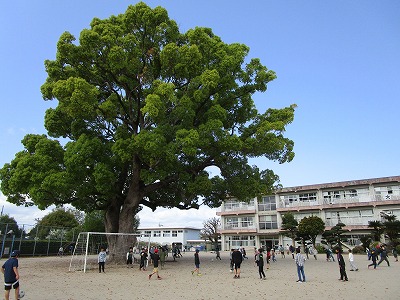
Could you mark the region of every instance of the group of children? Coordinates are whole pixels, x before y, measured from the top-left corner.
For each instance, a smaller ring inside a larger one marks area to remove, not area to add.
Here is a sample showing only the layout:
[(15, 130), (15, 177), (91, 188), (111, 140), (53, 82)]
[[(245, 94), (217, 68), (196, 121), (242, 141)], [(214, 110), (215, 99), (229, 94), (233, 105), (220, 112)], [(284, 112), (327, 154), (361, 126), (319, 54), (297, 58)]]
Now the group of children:
[[(165, 255), (168, 250), (161, 247), (160, 249), (156, 248), (152, 249), (154, 251), (149, 251), (145, 248), (142, 248), (140, 255), (140, 264), (139, 269), (146, 272), (146, 266), (148, 254), (150, 252), (150, 260), (153, 264), (153, 272), (148, 275), (149, 281), (155, 273), (158, 279), (161, 279), (158, 269), (160, 261), (165, 261)], [(264, 250), (261, 248), (255, 251), (255, 263), (258, 267), (260, 279), (266, 279), (264, 268), (264, 262), (265, 260), (268, 270), (271, 258), (275, 253), (268, 249), (264, 259)], [(236, 279), (240, 278), (240, 266), (242, 261), (246, 257), (240, 249), (231, 249), (230, 260), (231, 272), (235, 272), (234, 278)], [(385, 245), (380, 245), (382, 246), (373, 249), (370, 256), (372, 263), (367, 267), (374, 266), (375, 269), (382, 261), (386, 261), (389, 267), (390, 265), (388, 259)], [(296, 247), (293, 256), (297, 269), (298, 278), (297, 282), (305, 282), (304, 264), (307, 258), (302, 255), (299, 247)], [(341, 281), (348, 281), (348, 279), (345, 267), (345, 261), (342, 254), (342, 249), (336, 247), (335, 251), (339, 267)], [(105, 249), (102, 247), (98, 256), (99, 272), (104, 272), (104, 267), (107, 255)], [(201, 276), (200, 269), (200, 263), (199, 250), (196, 249), (194, 256), (195, 269), (190, 273)], [(127, 267), (133, 267), (134, 255), (134, 251), (132, 247), (130, 247), (126, 255), (126, 261)], [(349, 252), (348, 259), (351, 267), (351, 271), (359, 271), (354, 261), (354, 256), (351, 249)], [(332, 251), (326, 251), (327, 257), (327, 261), (331, 260), (335, 261)], [(381, 259), (378, 264), (377, 261), (378, 251), (381, 255)], [(164, 260), (161, 260), (160, 251)]]
[[(147, 248), (142, 248), (140, 254), (140, 259), (139, 270), (146, 271), (146, 267), (148, 258), (148, 253), (150, 253), (150, 260), (153, 264), (153, 272), (148, 275), (149, 280), (155, 274), (157, 274), (157, 279), (162, 279), (159, 275), (158, 270), (160, 259), (162, 267), (165, 261), (166, 253), (169, 250), (164, 247), (161, 247), (160, 250), (157, 248), (153, 248), (152, 251), (148, 251)], [(98, 255), (98, 259), (99, 273), (104, 272), (105, 263), (107, 259), (107, 253), (104, 247), (101, 247), (100, 251)], [(128, 269), (129, 267), (133, 268), (134, 256), (134, 250), (131, 246), (126, 254), (126, 262)], [(161, 257), (159, 252), (161, 251)]]

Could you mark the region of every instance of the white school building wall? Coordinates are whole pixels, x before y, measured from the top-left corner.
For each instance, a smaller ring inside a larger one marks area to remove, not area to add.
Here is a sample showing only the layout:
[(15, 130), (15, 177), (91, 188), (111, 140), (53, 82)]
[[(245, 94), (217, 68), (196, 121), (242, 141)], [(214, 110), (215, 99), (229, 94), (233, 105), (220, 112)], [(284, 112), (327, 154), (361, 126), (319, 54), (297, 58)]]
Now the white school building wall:
[(195, 240), (200, 240), (200, 233), (201, 229), (189, 227), (154, 227), (152, 228), (140, 228), (138, 229), (140, 236), (140, 241), (149, 242), (158, 244), (163, 245), (182, 244), (182, 250), (188, 243), (188, 241)]

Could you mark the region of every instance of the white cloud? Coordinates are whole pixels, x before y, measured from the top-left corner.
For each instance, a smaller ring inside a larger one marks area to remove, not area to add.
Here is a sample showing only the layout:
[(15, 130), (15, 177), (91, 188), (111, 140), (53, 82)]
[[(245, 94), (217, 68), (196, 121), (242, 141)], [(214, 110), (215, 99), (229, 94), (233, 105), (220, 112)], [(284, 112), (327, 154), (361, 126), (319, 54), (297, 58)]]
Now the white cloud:
[(211, 218), (216, 217), (216, 213), (217, 209), (212, 209), (205, 206), (201, 206), (198, 210), (194, 209), (186, 210), (180, 210), (176, 208), (171, 209), (163, 208), (158, 208), (153, 212), (150, 208), (144, 207), (139, 213), (140, 223), (140, 227), (158, 227), (160, 223), (163, 227), (188, 227), (203, 228), (203, 222)]
[[(194, 209), (186, 210), (180, 210), (176, 208), (171, 209), (163, 208), (157, 208), (154, 212), (145, 206), (139, 213), (140, 223), (140, 227), (158, 227), (160, 223), (165, 227), (186, 227), (203, 228), (203, 222), (211, 218), (216, 217), (216, 213), (217, 209), (212, 209), (206, 206), (201, 206), (198, 210)], [(3, 214), (7, 214), (15, 219), (20, 226), (24, 225), (33, 225), (36, 223), (36, 219), (41, 219), (55, 208), (51, 207), (45, 210), (40, 210), (35, 206), (31, 207), (17, 206), (6, 201), (6, 197), (0, 192), (0, 207), (3, 211)]]
[(6, 214), (15, 219), (19, 226), (23, 225), (26, 227), (32, 226), (36, 223), (36, 219), (41, 219), (53, 209), (51, 208), (42, 211), (35, 206), (31, 207), (17, 206), (13, 204), (6, 201), (6, 197), (0, 192), (0, 205), (2, 214)]

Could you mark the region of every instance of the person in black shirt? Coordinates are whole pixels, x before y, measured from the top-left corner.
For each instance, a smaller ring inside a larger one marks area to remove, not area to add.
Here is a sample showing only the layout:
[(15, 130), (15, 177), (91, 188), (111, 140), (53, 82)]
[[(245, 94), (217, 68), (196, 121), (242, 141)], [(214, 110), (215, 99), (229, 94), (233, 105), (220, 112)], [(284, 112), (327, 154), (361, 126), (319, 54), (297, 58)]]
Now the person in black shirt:
[(264, 249), (260, 248), (256, 256), (256, 263), (259, 269), (259, 273), (260, 279), (264, 279), (265, 280), (266, 278), (264, 270), (264, 261), (263, 250)]
[(153, 273), (152, 273), (148, 276), (149, 280), (151, 279), (152, 275), (157, 274), (157, 279), (159, 279), (160, 281), (161, 277), (159, 276), (158, 269), (158, 268), (160, 257), (158, 253), (158, 249), (157, 248), (154, 250), (153, 259), (153, 264), (154, 266)]
[(240, 277), (240, 267), (243, 260), (243, 258), (242, 253), (238, 250), (240, 249), (235, 249), (233, 253), (232, 254), (232, 260), (234, 264), (234, 273), (235, 273), (234, 277), (235, 279), (239, 279)]
[(196, 249), (195, 252), (194, 256), (195, 260), (195, 268), (192, 272), (191, 271), (192, 275), (196, 272), (198, 276), (201, 276), (202, 275), (199, 270), (200, 266), (199, 251), (199, 249)]
[(9, 299), (11, 289), (14, 288), (15, 292), (15, 299), (19, 299), (19, 280), (18, 263), (19, 251), (15, 250), (11, 253), (11, 258), (8, 259), (3, 265), (1, 270), (4, 275), (5, 289), (5, 299)]
[(344, 259), (342, 255), (342, 250), (340, 248), (336, 248), (337, 258), (339, 266), (340, 272), (340, 279), (338, 280), (344, 281), (348, 281), (348, 279), (345, 268), (345, 263)]

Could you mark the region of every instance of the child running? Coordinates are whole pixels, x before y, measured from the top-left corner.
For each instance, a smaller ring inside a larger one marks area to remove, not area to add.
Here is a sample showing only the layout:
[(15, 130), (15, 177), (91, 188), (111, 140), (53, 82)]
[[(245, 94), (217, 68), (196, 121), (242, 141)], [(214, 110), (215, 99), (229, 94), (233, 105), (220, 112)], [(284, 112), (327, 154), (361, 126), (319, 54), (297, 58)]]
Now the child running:
[(152, 273), (148, 276), (149, 280), (151, 279), (152, 275), (157, 274), (157, 279), (159, 279), (160, 281), (161, 277), (159, 276), (158, 269), (158, 268), (160, 257), (158, 253), (158, 248), (154, 249), (153, 260), (154, 269), (153, 267), (153, 273)]

